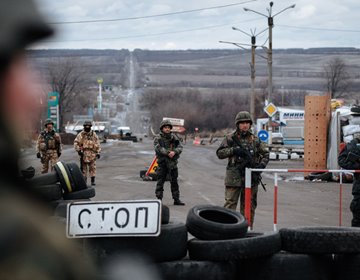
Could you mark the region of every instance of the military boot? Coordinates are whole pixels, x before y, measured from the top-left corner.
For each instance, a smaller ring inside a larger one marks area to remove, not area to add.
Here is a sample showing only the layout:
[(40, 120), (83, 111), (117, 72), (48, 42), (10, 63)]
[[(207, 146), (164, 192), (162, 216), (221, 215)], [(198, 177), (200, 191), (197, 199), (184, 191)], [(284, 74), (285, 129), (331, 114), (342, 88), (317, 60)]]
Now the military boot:
[(176, 199), (174, 199), (174, 205), (184, 206), (186, 204), (183, 202), (178, 198)]
[(91, 185), (93, 186), (97, 185), (95, 183), (95, 177), (93, 177), (95, 176), (91, 177)]
[(157, 191), (156, 193), (155, 191), (156, 198), (160, 200), (162, 200), (163, 196), (163, 192)]

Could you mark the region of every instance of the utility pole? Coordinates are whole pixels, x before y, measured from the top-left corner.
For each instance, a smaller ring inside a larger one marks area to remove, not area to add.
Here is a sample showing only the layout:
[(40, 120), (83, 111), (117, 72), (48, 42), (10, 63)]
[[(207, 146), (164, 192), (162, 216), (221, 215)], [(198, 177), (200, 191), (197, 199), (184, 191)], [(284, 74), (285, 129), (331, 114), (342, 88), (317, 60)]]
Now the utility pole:
[[(267, 50), (268, 59), (267, 57), (268, 65), (268, 103), (270, 103), (271, 102), (273, 86), (272, 82), (273, 78), (272, 67), (272, 31), (274, 24), (274, 17), (278, 15), (288, 9), (296, 7), (295, 6), (295, 4), (294, 4), (283, 9), (279, 12), (274, 15), (272, 15), (272, 9), (274, 2), (269, 2), (270, 8), (267, 8), (268, 14), (268, 15), (261, 13), (251, 9), (245, 8), (243, 9), (246, 11), (250, 11), (260, 15), (266, 17), (268, 21), (269, 37), (269, 44)], [(272, 143), (272, 120), (270, 116), (269, 118), (268, 125), (269, 139), (268, 144), (271, 145)]]
[(266, 31), (266, 29), (256, 34), (255, 35), (256, 28), (255, 31), (251, 30), (251, 34), (249, 34), (238, 28), (234, 27), (231, 28), (234, 30), (239, 31), (245, 34), (250, 37), (251, 37), (251, 60), (250, 64), (251, 76), (251, 88), (250, 107), (250, 113), (253, 120), (255, 120), (255, 96), (256, 98), (255, 89), (255, 51), (257, 47), (256, 42), (256, 36), (257, 36)]

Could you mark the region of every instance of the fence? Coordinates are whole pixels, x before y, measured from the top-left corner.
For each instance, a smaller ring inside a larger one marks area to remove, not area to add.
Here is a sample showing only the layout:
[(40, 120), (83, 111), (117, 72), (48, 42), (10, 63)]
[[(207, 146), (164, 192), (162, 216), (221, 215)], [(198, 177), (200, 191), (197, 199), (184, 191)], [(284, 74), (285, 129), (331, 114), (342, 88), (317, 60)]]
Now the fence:
[[(277, 229), (277, 216), (278, 194), (278, 173), (301, 173), (320, 172), (343, 173), (360, 173), (360, 170), (331, 170), (297, 169), (262, 169), (246, 168), (245, 177), (245, 217), (249, 223), (251, 219), (251, 178), (252, 172), (265, 172), (274, 173), (274, 203), (273, 228), (275, 232)], [(339, 226), (343, 225), (342, 224), (342, 177), (344, 176), (340, 176), (339, 187)]]

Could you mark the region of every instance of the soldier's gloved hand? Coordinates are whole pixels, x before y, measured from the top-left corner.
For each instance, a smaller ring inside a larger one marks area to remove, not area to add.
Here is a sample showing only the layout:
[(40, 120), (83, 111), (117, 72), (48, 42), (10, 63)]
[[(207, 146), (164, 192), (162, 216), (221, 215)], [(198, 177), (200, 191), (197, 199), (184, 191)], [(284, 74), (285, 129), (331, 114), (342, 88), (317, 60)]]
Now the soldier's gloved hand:
[(78, 151), (78, 155), (82, 157), (84, 154), (82, 151)]
[(251, 158), (251, 157), (250, 153), (246, 150), (240, 147), (236, 147), (234, 148), (233, 149), (233, 154), (243, 158)]
[(98, 159), (100, 159), (100, 154), (97, 154), (96, 157)]
[(259, 169), (264, 169), (266, 167), (264, 163), (259, 163), (257, 164), (256, 164), (254, 168)]
[(41, 158), (41, 155), (39, 151), (36, 155), (38, 157), (36, 158)]

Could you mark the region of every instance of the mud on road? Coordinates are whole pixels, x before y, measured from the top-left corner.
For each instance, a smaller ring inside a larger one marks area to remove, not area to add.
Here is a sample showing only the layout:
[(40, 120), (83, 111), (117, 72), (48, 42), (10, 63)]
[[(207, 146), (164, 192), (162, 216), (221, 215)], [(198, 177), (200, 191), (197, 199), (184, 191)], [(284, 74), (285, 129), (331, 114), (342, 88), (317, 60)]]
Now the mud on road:
[[(152, 139), (143, 138), (141, 142), (135, 143), (127, 141), (114, 141), (101, 144), (102, 151), (101, 158), (97, 161), (96, 196), (91, 200), (100, 200), (104, 201), (123, 200), (154, 199), (155, 181), (143, 181), (140, 177), (139, 172), (149, 166), (154, 156)], [(195, 146), (189, 141), (185, 146), (179, 161), (179, 180), (181, 199), (187, 204), (183, 206), (174, 206), (171, 196), (169, 181), (165, 183), (163, 203), (170, 207), (170, 220), (174, 221), (185, 222), (188, 210), (195, 205), (204, 204), (209, 204), (222, 206), (224, 202), (224, 178), (227, 161), (218, 159), (215, 153), (218, 144)], [(335, 182), (311, 182), (304, 180), (303, 173), (279, 174), (278, 189), (278, 228), (298, 226), (339, 226), (339, 184)], [(263, 180), (267, 189), (266, 193), (259, 185), (258, 202), (255, 219), (254, 229), (262, 231), (273, 230), (273, 215), (274, 189), (273, 173), (263, 173)], [(349, 208), (351, 197), (351, 184), (343, 184), (342, 199), (342, 225), (350, 227), (351, 215)], [(286, 169), (303, 169), (303, 159), (296, 160), (270, 161), (267, 168)], [(38, 175), (40, 171), (40, 162), (36, 159), (35, 147), (22, 152), (22, 165), (25, 167), (34, 166)], [(78, 157), (72, 146), (64, 146), (61, 161), (78, 163)]]

